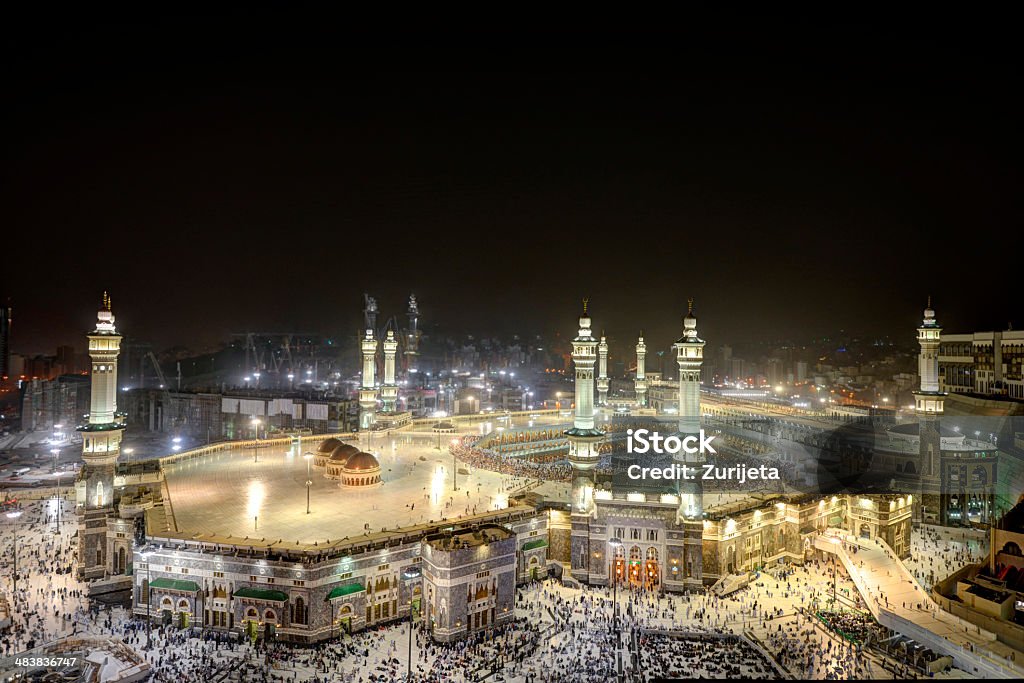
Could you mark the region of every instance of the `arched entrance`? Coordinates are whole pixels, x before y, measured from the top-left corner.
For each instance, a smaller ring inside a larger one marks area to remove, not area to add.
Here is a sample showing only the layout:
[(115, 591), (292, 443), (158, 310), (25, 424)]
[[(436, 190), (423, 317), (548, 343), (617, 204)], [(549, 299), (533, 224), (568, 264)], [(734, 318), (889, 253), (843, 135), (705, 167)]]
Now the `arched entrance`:
[(273, 610), (267, 609), (264, 614), (264, 634), (265, 638), (269, 639), (273, 638), (276, 632), (277, 620), (277, 615)]
[(259, 618), (258, 611), (253, 607), (248, 607), (245, 614), (245, 618), (243, 622), (243, 629), (246, 635), (250, 640), (255, 641), (258, 635), (259, 629)]
[(631, 546), (629, 553), (628, 575), (627, 580), (632, 585), (640, 585), (643, 583), (642, 568), (642, 560), (641, 549), (637, 546)]
[(871, 533), (870, 526), (866, 523), (862, 523), (860, 526), (859, 534), (861, 538), (870, 539), (871, 537)]
[(178, 627), (183, 629), (189, 627), (191, 612), (189, 603), (187, 599), (182, 598), (178, 600), (177, 607)]
[(646, 554), (646, 559), (644, 565), (644, 573), (643, 580), (645, 586), (657, 586), (660, 582), (660, 573), (658, 552), (655, 547), (648, 547)]

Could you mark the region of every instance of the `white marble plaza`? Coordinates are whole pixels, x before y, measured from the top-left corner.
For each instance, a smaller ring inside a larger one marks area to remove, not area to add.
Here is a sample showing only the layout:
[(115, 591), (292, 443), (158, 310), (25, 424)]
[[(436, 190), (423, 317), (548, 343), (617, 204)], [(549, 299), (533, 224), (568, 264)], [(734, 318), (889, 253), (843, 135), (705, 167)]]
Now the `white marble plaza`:
[(378, 456), (383, 484), (367, 489), (346, 488), (324, 476), (324, 469), (311, 467), (310, 514), (306, 514), (306, 490), (307, 464), (302, 452), (287, 447), (261, 448), (256, 459), (251, 449), (234, 449), (165, 467), (166, 484), (176, 525), (179, 530), (225, 536), (276, 539), (306, 543), (333, 541), (370, 532), (448, 519), (508, 507), (508, 493), (531, 482), (526, 479), (458, 465), (469, 474), (458, 474), (457, 491), (453, 487), (453, 460), (446, 443), (430, 436), (403, 435), (378, 435), (355, 445)]

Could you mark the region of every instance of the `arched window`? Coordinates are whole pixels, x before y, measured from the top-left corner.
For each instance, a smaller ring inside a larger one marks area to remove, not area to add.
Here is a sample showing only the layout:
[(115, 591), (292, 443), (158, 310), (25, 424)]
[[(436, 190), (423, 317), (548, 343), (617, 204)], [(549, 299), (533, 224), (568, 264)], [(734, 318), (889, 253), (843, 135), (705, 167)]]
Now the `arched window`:
[(302, 596), (295, 599), (293, 610), (292, 622), (303, 625), (307, 624), (307, 617), (305, 604)]

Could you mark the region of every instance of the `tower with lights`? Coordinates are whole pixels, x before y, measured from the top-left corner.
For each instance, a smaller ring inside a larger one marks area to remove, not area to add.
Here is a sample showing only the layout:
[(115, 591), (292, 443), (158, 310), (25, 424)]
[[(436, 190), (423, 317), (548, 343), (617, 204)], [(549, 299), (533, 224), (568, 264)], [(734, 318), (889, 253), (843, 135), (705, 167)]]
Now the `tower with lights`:
[(360, 430), (366, 430), (372, 429), (376, 421), (376, 408), (377, 392), (375, 386), (376, 356), (378, 343), (374, 336), (374, 332), (371, 328), (365, 330), (365, 335), (361, 342), (361, 349), (363, 360), (362, 378), (359, 394), (360, 418)]
[(940, 419), (944, 411), (944, 400), (947, 394), (939, 390), (938, 365), (939, 348), (941, 341), (941, 328), (938, 323), (929, 296), (921, 327), (917, 329), (920, 348), (919, 357), (919, 371), (920, 381), (919, 390), (914, 392), (915, 410), (919, 423), (919, 440), (921, 489), (920, 508), (922, 517), (936, 515), (940, 513), (939, 486), (941, 478), (941, 450)]
[[(700, 379), (705, 341), (699, 338), (697, 330), (697, 319), (693, 312), (693, 299), (688, 301), (688, 311), (683, 320), (683, 335), (673, 344), (677, 352), (678, 380), (678, 425), (680, 437), (699, 434), (701, 428)], [(692, 480), (679, 482), (679, 504), (677, 520), (684, 528), (684, 543), (681, 560), (683, 571), (682, 581), (688, 587), (697, 587), (703, 584), (703, 552), (703, 508), (701, 479), (698, 477)], [(689, 454), (681, 451), (674, 458), (681, 464), (699, 469), (705, 458), (701, 453)]]
[(383, 412), (392, 414), (396, 409), (398, 390), (395, 374), (395, 363), (398, 341), (393, 330), (388, 329), (383, 345), (384, 355), (384, 380), (381, 390), (381, 397), (383, 404)]
[(106, 562), (106, 520), (114, 511), (114, 477), (125, 425), (123, 413), (117, 413), (117, 362), (122, 337), (117, 333), (109, 295), (104, 291), (95, 329), (88, 335), (88, 350), (91, 360), (91, 404), (87, 422), (76, 429), (82, 434), (82, 465), (76, 485), (77, 502), (83, 512), (79, 524), (80, 547), (78, 557), (79, 573), (86, 578), (95, 578), (103, 575)]
[(578, 322), (578, 333), (572, 342), (572, 355), (575, 373), (575, 407), (573, 427), (565, 432), (569, 445), (569, 460), (573, 474), (571, 512), (572, 525), (571, 540), (571, 564), (573, 576), (582, 581), (588, 581), (590, 570), (590, 544), (589, 523), (594, 511), (595, 470), (600, 460), (599, 445), (604, 439), (604, 434), (595, 428), (594, 409), (594, 376), (597, 342), (592, 334), (590, 317), (587, 311), (588, 299), (583, 300), (583, 310)]
[(688, 312), (683, 321), (683, 336), (673, 344), (677, 352), (678, 380), (678, 402), (679, 406), (678, 425), (681, 434), (697, 434), (700, 429), (700, 379), (705, 341), (699, 338), (696, 327), (698, 322), (693, 312), (693, 302), (691, 298), (688, 303)]
[(421, 333), (418, 327), (418, 321), (420, 313), (418, 307), (418, 303), (415, 295), (411, 294), (409, 298), (407, 310), (408, 328), (406, 332), (405, 349), (405, 372), (416, 372), (418, 363), (419, 348)]
[(607, 404), (607, 398), (609, 386), (609, 379), (607, 373), (608, 351), (608, 346), (605, 335), (602, 332), (598, 346), (598, 375), (597, 379), (598, 401), (598, 405), (603, 406)]
[(635, 394), (638, 407), (646, 407), (647, 403), (647, 384), (645, 370), (646, 346), (644, 342), (642, 331), (641, 330), (636, 347), (637, 360), (635, 384)]

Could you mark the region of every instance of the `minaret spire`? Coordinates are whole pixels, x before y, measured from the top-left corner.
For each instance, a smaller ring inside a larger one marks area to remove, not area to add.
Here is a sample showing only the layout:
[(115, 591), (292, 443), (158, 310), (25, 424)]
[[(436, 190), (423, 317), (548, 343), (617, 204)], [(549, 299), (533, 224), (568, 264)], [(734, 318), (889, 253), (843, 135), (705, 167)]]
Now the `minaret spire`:
[(592, 567), (589, 534), (589, 523), (594, 511), (594, 470), (600, 462), (599, 445), (604, 439), (604, 434), (595, 428), (594, 409), (594, 369), (597, 358), (595, 350), (598, 345), (592, 334), (590, 317), (587, 311), (588, 300), (584, 298), (584, 310), (579, 320), (578, 334), (572, 341), (572, 355), (575, 373), (575, 409), (573, 427), (565, 432), (569, 445), (568, 459), (572, 469), (572, 491), (571, 514), (572, 520), (571, 543), (571, 565), (573, 577), (586, 582), (591, 571), (599, 571), (597, 567)]
[(89, 353), (91, 360), (91, 383), (90, 410), (86, 424), (79, 426), (78, 431), (82, 433), (82, 455), (83, 463), (76, 485), (76, 499), (84, 508), (86, 514), (80, 519), (78, 564), (80, 572), (87, 578), (102, 577), (109, 568), (105, 534), (106, 525), (97, 523), (114, 512), (114, 476), (124, 431), (124, 414), (117, 411), (117, 374), (121, 337), (117, 332), (109, 294), (104, 290), (94, 330), (87, 335)]
[[(704, 342), (697, 334), (697, 319), (693, 312), (692, 297), (688, 303), (688, 310), (683, 319), (683, 335), (673, 344), (677, 351), (678, 378), (678, 425), (681, 438), (699, 435), (701, 429), (700, 380)], [(686, 530), (687, 544), (682, 563), (684, 570), (681, 579), (689, 588), (702, 585), (703, 570), (701, 548), (703, 516), (702, 485), (699, 480), (678, 482), (679, 489), (679, 506), (676, 519), (682, 522)], [(705, 457), (701, 454), (688, 454), (681, 452), (674, 458), (685, 466), (698, 469)]]
[(384, 355), (384, 381), (380, 391), (383, 404), (383, 412), (388, 413), (395, 412), (398, 394), (398, 387), (396, 382), (395, 363), (396, 354), (398, 347), (398, 342), (393, 329), (389, 328), (383, 343)]
[(940, 443), (938, 419), (944, 413), (944, 399), (947, 394), (940, 391), (938, 367), (938, 359), (941, 340), (941, 328), (936, 320), (930, 295), (917, 336), (920, 347), (919, 358), (919, 390), (914, 392), (915, 404), (915, 412), (919, 419), (920, 472), (923, 479), (936, 481), (940, 476), (941, 441)]
[(601, 336), (598, 345), (598, 375), (597, 379), (598, 399), (598, 405), (603, 406), (607, 404), (607, 397), (609, 386), (609, 379), (607, 373), (608, 351), (608, 346), (604, 330), (602, 330)]
[(365, 335), (361, 341), (361, 349), (363, 361), (362, 379), (359, 394), (360, 416), (360, 429), (365, 430), (372, 429), (376, 421), (376, 394), (375, 381), (377, 341), (374, 337), (374, 331), (371, 327), (365, 330)]
[(647, 403), (647, 386), (645, 368), (646, 347), (643, 336), (643, 331), (641, 330), (638, 338), (638, 342), (635, 348), (637, 360), (635, 383), (635, 395), (638, 408), (646, 407)]

